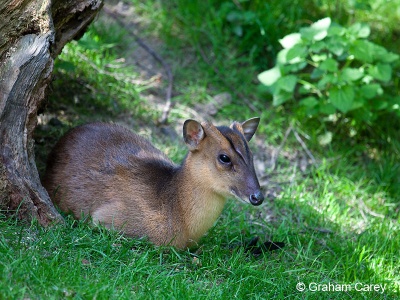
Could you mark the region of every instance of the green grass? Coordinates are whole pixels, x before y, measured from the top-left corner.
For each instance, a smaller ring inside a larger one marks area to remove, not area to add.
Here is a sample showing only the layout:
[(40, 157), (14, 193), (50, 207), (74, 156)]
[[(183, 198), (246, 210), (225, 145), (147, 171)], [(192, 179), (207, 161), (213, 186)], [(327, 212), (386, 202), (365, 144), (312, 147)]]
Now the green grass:
[[(218, 93), (229, 92), (233, 99), (213, 117), (217, 123), (226, 123), (233, 119), (242, 120), (255, 115), (261, 116), (262, 122), (256, 136), (258, 142), (275, 150), (282, 145), (276, 168), (271, 170), (266, 157), (265, 173), (270, 181), (265, 189), (278, 193), (277, 197), (256, 208), (230, 201), (216, 224), (201, 241), (199, 248), (192, 251), (180, 251), (167, 247), (156, 247), (143, 240), (132, 239), (67, 218), (66, 223), (44, 228), (33, 222), (28, 224), (0, 215), (0, 299), (273, 299), (398, 299), (400, 292), (400, 215), (400, 142), (398, 119), (386, 118), (352, 137), (348, 133), (349, 127), (329, 126), (334, 135), (332, 143), (324, 147), (318, 144), (318, 136), (327, 129), (311, 120), (298, 120), (293, 112), (284, 107), (271, 108), (268, 96), (257, 87), (256, 74), (272, 62), (277, 40), (311, 20), (320, 18), (321, 14), (334, 15), (337, 9), (344, 23), (348, 21), (344, 12), (352, 8), (348, 2), (339, 0), (334, 8), (326, 1), (312, 1), (317, 10), (305, 9), (310, 1), (271, 1), (267, 15), (261, 8), (265, 1), (225, 1), (222, 7), (219, 1), (132, 1), (141, 19), (140, 37), (158, 40), (161, 45), (157, 50), (172, 67), (175, 78), (173, 100), (177, 102), (170, 115), (170, 127), (180, 127), (183, 119), (196, 117), (193, 106), (199, 102), (206, 106)], [(149, 138), (175, 161), (179, 161), (186, 155), (182, 140), (165, 137), (152, 124), (161, 114), (160, 106), (148, 100), (150, 96), (164, 91), (165, 79), (159, 88), (143, 80), (138, 83), (139, 70), (125, 58), (138, 49), (131, 36), (114, 22), (105, 22), (101, 19), (93, 24), (81, 40), (67, 45), (56, 63), (55, 76), (46, 109), (67, 125), (60, 127), (43, 124), (36, 132), (38, 169), (43, 170), (46, 155), (59, 136), (72, 126), (93, 120), (122, 121)], [(354, 11), (357, 20), (373, 20), (375, 28), (386, 28), (385, 34), (374, 31), (377, 41), (390, 41), (390, 36), (398, 34), (393, 24), (380, 26), (399, 17), (383, 3), (380, 15), (365, 8)], [(295, 286), (300, 282), (324, 285), (337, 284), (385, 284), (385, 293), (361, 291), (334, 292), (310, 291), (299, 292)], [(261, 241), (283, 241), (287, 245), (281, 250), (263, 253), (257, 257), (245, 252), (244, 245), (255, 236), (259, 236)], [(282, 138), (290, 124), (298, 132), (317, 160), (317, 165), (300, 168), (308, 156), (292, 133), (283, 145)], [(243, 25), (244, 35), (238, 36), (232, 23), (225, 20), (231, 11), (255, 11)], [(261, 153), (254, 140), (251, 144), (259, 158), (268, 153)], [(269, 39), (267, 48), (263, 38)], [(262, 37), (262, 30), (269, 34)]]
[[(339, 180), (334, 176), (327, 176), (325, 170), (313, 173), (312, 178), (297, 186), (285, 189), (281, 198), (261, 209), (230, 203), (218, 223), (202, 241), (200, 248), (195, 252), (179, 251), (166, 247), (157, 248), (143, 241), (128, 239), (114, 232), (91, 227), (67, 217), (66, 224), (44, 228), (34, 223), (28, 226), (10, 219), (1, 218), (0, 261), (0, 289), (3, 299), (42, 298), (56, 299), (63, 298), (89, 299), (97, 297), (106, 299), (153, 298), (202, 299), (235, 297), (240, 298), (301, 298), (316, 299), (325, 296), (335, 299), (343, 299), (343, 293), (338, 292), (329, 294), (306, 292), (302, 294), (295, 289), (297, 282), (326, 284), (330, 283), (351, 284), (360, 283), (387, 284), (385, 299), (395, 299), (399, 289), (399, 266), (398, 262), (400, 243), (396, 236), (400, 226), (391, 220), (376, 219), (367, 215), (365, 220), (354, 207), (352, 191), (359, 188), (352, 182)], [(285, 241), (286, 246), (283, 250), (263, 253), (259, 258), (245, 253), (243, 244), (257, 234), (263, 240)], [(353, 291), (348, 294), (355, 299), (384, 298), (381, 294)], [(278, 219), (273, 222), (266, 221), (270, 213)], [(306, 193), (307, 188), (316, 185), (315, 191)], [(334, 181), (338, 181), (334, 186), (329, 185)], [(332, 197), (335, 192), (339, 197)]]

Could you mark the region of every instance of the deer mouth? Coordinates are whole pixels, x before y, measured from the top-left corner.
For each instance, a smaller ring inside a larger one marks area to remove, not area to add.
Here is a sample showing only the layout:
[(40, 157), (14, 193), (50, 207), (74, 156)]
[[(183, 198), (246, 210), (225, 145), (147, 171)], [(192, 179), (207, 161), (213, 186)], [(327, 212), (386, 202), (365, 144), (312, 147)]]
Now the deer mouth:
[(264, 200), (264, 196), (262, 192), (261, 191), (255, 192), (257, 193), (252, 194), (248, 197), (241, 197), (237, 194), (239, 194), (235, 188), (231, 188), (230, 191), (233, 196), (242, 203), (251, 204), (254, 206), (258, 206), (262, 204)]
[(248, 204), (250, 203), (249, 198), (245, 197), (243, 198), (239, 196), (235, 188), (231, 188), (230, 191), (231, 195), (233, 195), (235, 199), (236, 199), (240, 202)]

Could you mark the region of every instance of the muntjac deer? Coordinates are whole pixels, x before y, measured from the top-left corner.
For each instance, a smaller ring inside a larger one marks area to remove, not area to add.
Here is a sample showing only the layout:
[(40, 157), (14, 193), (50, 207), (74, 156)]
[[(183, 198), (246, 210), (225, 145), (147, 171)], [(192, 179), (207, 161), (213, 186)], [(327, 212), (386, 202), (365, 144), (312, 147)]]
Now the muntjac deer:
[(232, 197), (256, 206), (261, 204), (264, 199), (253, 165), (253, 157), (248, 145), (259, 124), (259, 118), (253, 118), (242, 123), (234, 122), (229, 126), (215, 126), (208, 122), (200, 123), (194, 120), (186, 120), (183, 127), (183, 136), (189, 152), (181, 165), (176, 165), (163, 153), (142, 137), (119, 125), (102, 123), (94, 123), (76, 127), (66, 134), (56, 145), (49, 157), (47, 168), (43, 183), (53, 201), (62, 211), (73, 214), (76, 219), (89, 215), (94, 223), (117, 229), (132, 237), (148, 237), (151, 242), (157, 245), (170, 245), (181, 248), (194, 246), (205, 233), (215, 222), (222, 210), (227, 198)]

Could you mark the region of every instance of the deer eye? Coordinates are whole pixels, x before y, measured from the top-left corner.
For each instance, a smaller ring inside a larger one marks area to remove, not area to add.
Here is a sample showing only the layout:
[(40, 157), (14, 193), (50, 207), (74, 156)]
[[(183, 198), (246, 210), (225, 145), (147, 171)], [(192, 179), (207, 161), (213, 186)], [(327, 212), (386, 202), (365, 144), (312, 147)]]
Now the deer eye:
[(224, 154), (220, 154), (222, 155), (219, 155), (219, 161), (224, 164), (229, 164), (231, 163), (231, 159), (229, 158), (230, 157)]

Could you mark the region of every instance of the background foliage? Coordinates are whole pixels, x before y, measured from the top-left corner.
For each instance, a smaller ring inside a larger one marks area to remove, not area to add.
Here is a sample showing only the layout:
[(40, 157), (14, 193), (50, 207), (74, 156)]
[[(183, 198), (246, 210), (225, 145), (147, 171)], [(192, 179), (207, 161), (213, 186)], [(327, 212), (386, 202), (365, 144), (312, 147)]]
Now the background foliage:
[(367, 24), (355, 23), (348, 28), (332, 23), (330, 18), (324, 18), (314, 23), (310, 26), (301, 28), (299, 33), (293, 33), (282, 38), (280, 42), (284, 49), (278, 53), (275, 67), (261, 73), (258, 77), (261, 82), (270, 88), (273, 98), (273, 105), (277, 106), (285, 103), (290, 100), (295, 99), (294, 109), (304, 118), (315, 116), (323, 120), (336, 120), (345, 117), (350, 117), (355, 125), (364, 122), (373, 124), (380, 114), (392, 113), (400, 117), (400, 98), (392, 78), (392, 65), (398, 65), (399, 55), (389, 52), (385, 48), (367, 40), (370, 34), (370, 28)]

